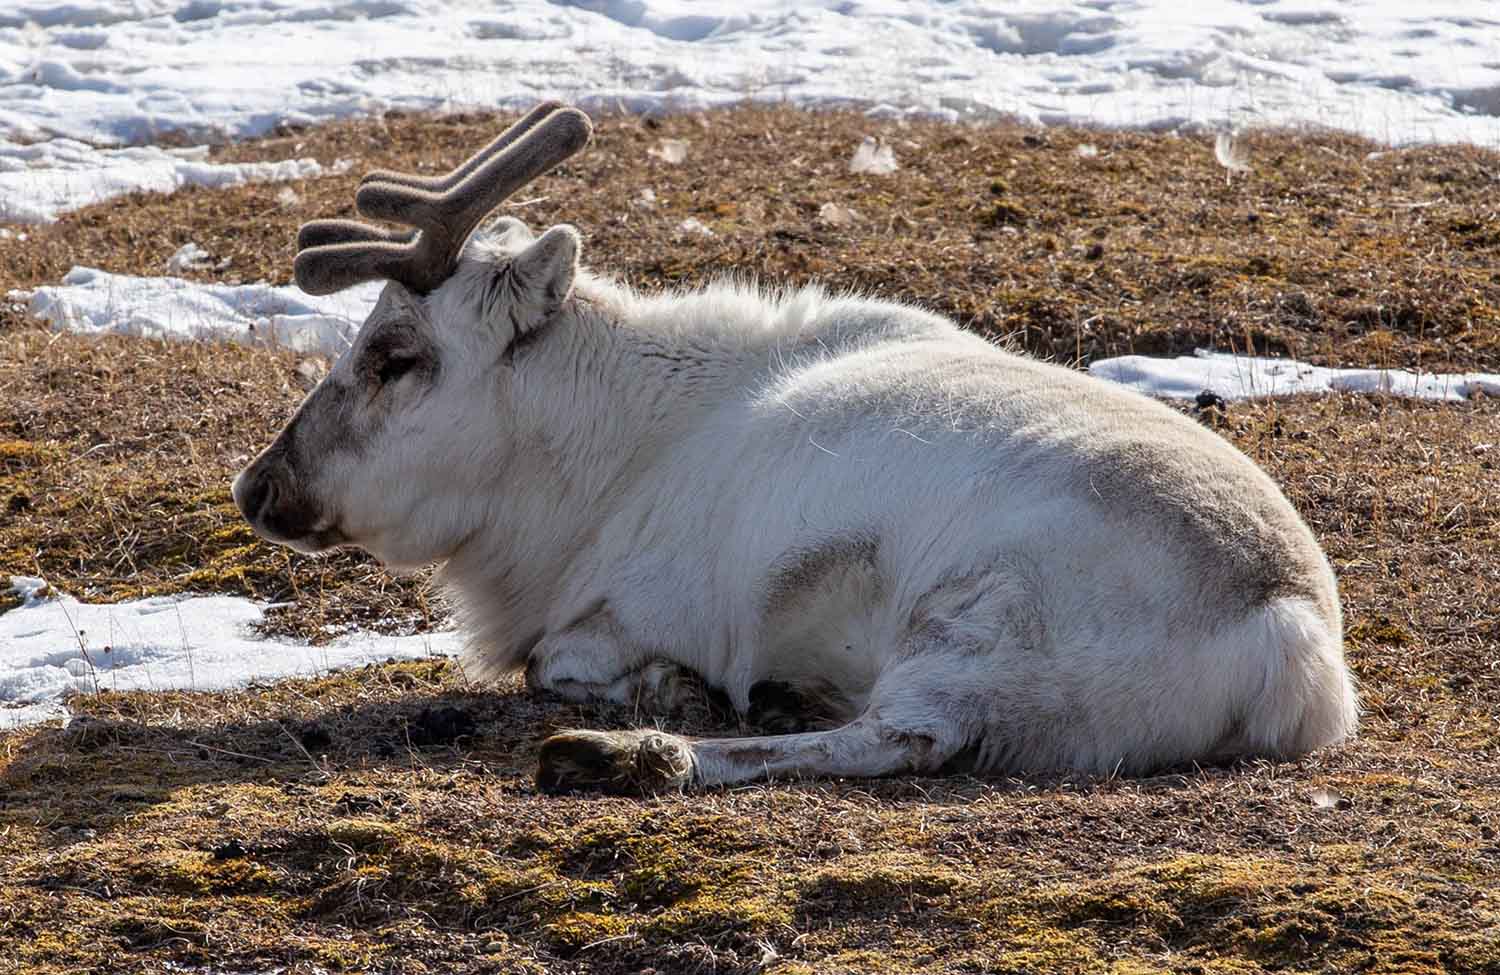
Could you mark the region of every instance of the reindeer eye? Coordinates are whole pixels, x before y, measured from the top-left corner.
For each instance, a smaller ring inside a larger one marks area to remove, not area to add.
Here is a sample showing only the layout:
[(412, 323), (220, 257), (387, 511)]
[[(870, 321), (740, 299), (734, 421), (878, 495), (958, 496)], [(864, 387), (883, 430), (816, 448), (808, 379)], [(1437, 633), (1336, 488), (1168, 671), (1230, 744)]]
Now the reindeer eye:
[(419, 361), (417, 357), (394, 354), (385, 360), (378, 371), (377, 378), (382, 386), (397, 381), (418, 365)]

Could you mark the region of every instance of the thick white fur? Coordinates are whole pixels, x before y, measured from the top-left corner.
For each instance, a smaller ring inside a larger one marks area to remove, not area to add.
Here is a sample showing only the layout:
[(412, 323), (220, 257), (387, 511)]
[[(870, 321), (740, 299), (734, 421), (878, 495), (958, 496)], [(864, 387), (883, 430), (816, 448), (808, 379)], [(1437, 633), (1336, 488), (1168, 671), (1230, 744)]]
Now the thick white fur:
[[(1269, 478), (1215, 434), (1150, 399), (1074, 371), (1014, 355), (917, 308), (808, 288), (770, 294), (727, 281), (693, 293), (645, 295), (579, 270), (570, 298), (550, 317), (527, 307), (527, 289), (512, 289), (506, 308), (489, 282), (533, 237), (513, 220), (473, 245), (454, 278), (420, 303), (444, 358), (440, 386), (390, 423), (378, 445), (355, 456), (331, 455), (318, 489), (351, 541), (396, 564), (439, 562), (475, 639), (467, 666), (481, 678), (524, 667), (545, 686), (599, 694), (654, 660), (696, 671), (744, 709), (757, 682), (773, 680), (830, 694), (847, 726), (831, 733), (690, 744), (697, 781), (724, 782), (787, 773), (871, 774), (934, 769), (963, 752), (985, 770), (1085, 769), (1105, 774), (1250, 753), (1293, 755), (1342, 739), (1356, 728), (1356, 696), (1343, 660), (1336, 581), (1311, 534)], [(572, 276), (572, 251), (554, 239), (544, 263), (559, 276)], [(542, 330), (503, 362), (499, 355), (521, 330)]]

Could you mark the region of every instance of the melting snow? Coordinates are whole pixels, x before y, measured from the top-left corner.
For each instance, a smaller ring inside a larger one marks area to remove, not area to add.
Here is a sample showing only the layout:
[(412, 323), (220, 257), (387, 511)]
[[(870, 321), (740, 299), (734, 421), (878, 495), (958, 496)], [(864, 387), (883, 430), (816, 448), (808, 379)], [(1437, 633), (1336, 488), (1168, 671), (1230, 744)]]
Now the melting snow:
[(49, 320), (55, 328), (88, 333), (108, 333), (181, 340), (210, 339), (252, 344), (276, 344), (302, 352), (338, 356), (349, 344), (378, 299), (382, 283), (371, 282), (328, 296), (314, 297), (293, 286), (201, 284), (174, 277), (144, 277), (115, 274), (87, 267), (74, 267), (59, 286), (42, 286), (29, 294), (13, 293), (12, 297), (28, 299), (31, 314)]
[(73, 140), (60, 138), (29, 145), (12, 145), (0, 140), (0, 222), (41, 223), (55, 221), (61, 213), (136, 191), (172, 192), (186, 185), (221, 187), (252, 183), (314, 178), (322, 174), (322, 167), (312, 158), (266, 163), (213, 163), (206, 161), (207, 147), (169, 149), (147, 146), (119, 149), (98, 149)]
[[(29, 298), (31, 313), (50, 320), (55, 328), (92, 333), (112, 333), (184, 340), (207, 339), (282, 345), (303, 353), (320, 353), (333, 359), (348, 346), (377, 300), (382, 285), (372, 282), (329, 296), (310, 296), (294, 286), (201, 284), (171, 277), (133, 277), (76, 266), (59, 286), (44, 286), (31, 293), (13, 293), (13, 298)], [(1289, 360), (1235, 355), (1200, 350), (1196, 355), (1166, 359), (1126, 356), (1094, 361), (1089, 372), (1153, 395), (1171, 398), (1191, 398), (1208, 389), (1227, 399), (1333, 392), (1378, 392), (1399, 396), (1451, 401), (1469, 398), (1476, 392), (1500, 396), (1500, 374), (1414, 373), (1398, 369), (1324, 368)], [(835, 225), (858, 219), (857, 213), (829, 202), (820, 209), (820, 219)], [(711, 237), (714, 231), (694, 217), (679, 223), (678, 233)]]
[(263, 620), (267, 606), (237, 597), (159, 597), (107, 605), (86, 604), (51, 590), (39, 578), (11, 577), (11, 592), (21, 595), (22, 605), (0, 614), (0, 729), (65, 715), (64, 696), (98, 690), (224, 689), (287, 676), (312, 676), (369, 663), (459, 654), (463, 641), (452, 631), (397, 637), (365, 633), (347, 634), (322, 647), (259, 637), (252, 628)]
[(1207, 390), (1227, 400), (1335, 392), (1378, 393), (1404, 397), (1449, 401), (1465, 400), (1477, 393), (1500, 397), (1500, 374), (1465, 373), (1461, 374), (1415, 373), (1400, 369), (1328, 368), (1304, 364), (1294, 360), (1253, 357), (1200, 351), (1196, 355), (1162, 359), (1131, 355), (1092, 362), (1088, 371), (1093, 375), (1116, 381), (1148, 394), (1167, 398), (1190, 399)]
[(1075, 122), (1131, 126), (1321, 124), (1395, 142), (1438, 140), (1497, 143), (1495, 115), (1500, 113), (1500, 11), (1477, 0), (1122, 0), (1104, 5), (1092, 0), (408, 0), (11, 0), (0, 12), (0, 136), (14, 140), (63, 136), (100, 143), (146, 143), (168, 130), (205, 140), (265, 133), (281, 122), (318, 121), (391, 107), (420, 110), (479, 105), (528, 106), (544, 95), (634, 109), (695, 108), (753, 99), (811, 104), (856, 104), (959, 116), (1012, 115), (1037, 123)]
[(1033, 123), (1242, 130), (1271, 125), (1314, 125), (1353, 131), (1384, 142), (1457, 141), (1500, 146), (1500, 11), (1472, 0), (1194, 0), (1119, 0), (1013, 0), (487, 0), (13, 0), (0, 11), (0, 220), (43, 223), (72, 208), (137, 189), (169, 191), (183, 185), (310, 178), (320, 172), (314, 160), (212, 165), (196, 150), (100, 150), (84, 144), (142, 146), (165, 134), (205, 143), (387, 109), (524, 108), (549, 95), (604, 109), (681, 110), (758, 100), (810, 105), (857, 105), (886, 120), (914, 112), (955, 119), (1009, 116)]

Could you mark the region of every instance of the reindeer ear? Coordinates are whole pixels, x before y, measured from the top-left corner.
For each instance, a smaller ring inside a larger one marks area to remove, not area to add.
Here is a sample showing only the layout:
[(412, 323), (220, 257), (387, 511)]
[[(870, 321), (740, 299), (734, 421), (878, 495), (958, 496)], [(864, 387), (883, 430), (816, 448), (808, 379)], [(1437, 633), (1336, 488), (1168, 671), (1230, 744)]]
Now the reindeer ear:
[(580, 239), (575, 229), (567, 225), (559, 225), (551, 228), (532, 244), (513, 258), (508, 271), (512, 279), (512, 291), (524, 311), (516, 318), (526, 328), (540, 326), (555, 315), (572, 290), (577, 267)]
[(491, 225), (492, 229), (498, 238), (502, 247), (509, 251), (520, 251), (535, 241), (536, 237), (527, 225), (519, 219), (508, 214), (495, 219)]

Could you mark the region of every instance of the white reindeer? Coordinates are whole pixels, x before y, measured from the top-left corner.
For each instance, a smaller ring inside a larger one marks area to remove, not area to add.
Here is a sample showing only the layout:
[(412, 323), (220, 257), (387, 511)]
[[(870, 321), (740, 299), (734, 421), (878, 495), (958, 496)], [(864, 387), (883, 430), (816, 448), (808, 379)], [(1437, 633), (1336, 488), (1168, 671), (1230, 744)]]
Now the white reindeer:
[(539, 785), (643, 791), (802, 775), (843, 776), (1076, 769), (1109, 774), (1253, 754), (1292, 756), (1341, 739), (1355, 730), (1358, 704), (1343, 658), (1336, 580), (1314, 537), (1269, 477), (1217, 435), (1151, 399), (1071, 370), (1012, 354), (922, 309), (809, 287), (772, 293), (721, 283), (693, 293), (644, 295), (578, 268), (579, 235), (564, 225), (536, 237), (513, 218), (468, 242), (473, 227), (508, 194), (584, 147), (592, 130), (580, 111), (543, 104), (450, 176), (435, 181), (377, 171), (365, 179), (356, 200), (363, 214), (421, 228), (405, 235), (350, 221), (314, 221), (301, 230), (296, 280), (314, 294), (381, 277), (390, 281), (355, 342), (276, 439), (234, 482), (235, 501), (261, 536), (307, 552), (353, 544), (397, 568), (437, 563), (472, 633), (471, 672), (492, 677), (525, 668), (529, 682), (573, 700), (600, 698), (671, 714), (698, 680), (722, 691), (740, 712), (781, 710), (802, 732), (699, 741), (653, 730), (560, 733), (541, 745)]

